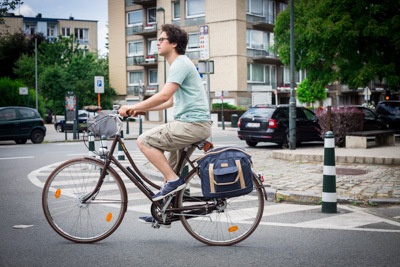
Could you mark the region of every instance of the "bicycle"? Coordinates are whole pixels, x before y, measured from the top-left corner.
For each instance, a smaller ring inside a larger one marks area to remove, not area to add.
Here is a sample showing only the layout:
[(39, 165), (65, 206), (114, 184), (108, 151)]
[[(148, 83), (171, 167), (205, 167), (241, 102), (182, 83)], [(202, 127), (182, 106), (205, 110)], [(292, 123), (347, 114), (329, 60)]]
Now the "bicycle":
[[(127, 188), (123, 179), (115, 169), (119, 169), (134, 185), (141, 192), (152, 202), (150, 210), (155, 220), (151, 227), (158, 228), (164, 224), (168, 224), (180, 221), (188, 233), (199, 241), (208, 245), (225, 246), (236, 244), (248, 238), (258, 226), (263, 215), (264, 205), (267, 196), (260, 176), (253, 173), (253, 191), (249, 194), (233, 198), (215, 199), (206, 199), (201, 193), (201, 182), (195, 160), (191, 160), (188, 156), (188, 151), (194, 146), (205, 151), (210, 148), (211, 142), (203, 141), (186, 147), (179, 159), (176, 170), (181, 170), (186, 163), (192, 169), (183, 175), (188, 187), (157, 202), (152, 201), (153, 192), (150, 187), (159, 190), (160, 186), (144, 176), (135, 163), (125, 146), (120, 134), (123, 125), (119, 114), (110, 114), (97, 120), (97, 128), (101, 128), (101, 120), (106, 129), (114, 123), (113, 130), (114, 136), (109, 150), (103, 148), (97, 153), (102, 158), (86, 157), (80, 157), (63, 162), (51, 172), (44, 186), (42, 194), (42, 205), (45, 216), (51, 227), (65, 239), (78, 243), (93, 243), (104, 239), (111, 235), (120, 225), (127, 210), (128, 198)], [(121, 148), (130, 165), (125, 168), (113, 154), (118, 144)]]

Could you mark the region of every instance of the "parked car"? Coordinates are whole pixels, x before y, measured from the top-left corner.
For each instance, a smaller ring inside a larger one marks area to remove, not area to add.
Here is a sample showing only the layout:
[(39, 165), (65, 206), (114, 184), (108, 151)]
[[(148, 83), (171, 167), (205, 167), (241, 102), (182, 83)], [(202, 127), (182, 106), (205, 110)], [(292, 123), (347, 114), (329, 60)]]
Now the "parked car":
[[(88, 122), (97, 115), (97, 113), (84, 110), (78, 110), (78, 130), (81, 131), (86, 131), (88, 126)], [(67, 131), (72, 131), (73, 129), (73, 123), (66, 123), (65, 119), (59, 119), (54, 125), (55, 128), (57, 132), (64, 132), (66, 128)]]
[(389, 101), (385, 101), (379, 102), (376, 108), (376, 112), (379, 118), (387, 125), (388, 129), (395, 130), (396, 133), (400, 133), (400, 100), (387, 100)]
[(37, 110), (26, 107), (11, 106), (7, 107), (0, 107), (0, 140), (14, 140), (18, 144), (25, 144), (29, 138), (33, 143), (42, 143), (46, 134), (46, 129), (44, 125), (44, 121)]
[[(289, 105), (267, 106), (259, 105), (249, 109), (239, 118), (238, 127), (238, 138), (246, 141), (247, 145), (254, 147), (260, 142), (270, 142), (275, 143), (281, 146), (287, 147), (288, 143), (289, 127)], [(304, 107), (296, 107), (296, 140), (297, 144), (310, 141), (322, 141), (319, 130), (320, 129), (314, 112)]]
[(379, 118), (377, 114), (371, 109), (360, 105), (353, 105), (349, 106), (341, 106), (338, 108), (356, 108), (364, 113), (364, 118), (362, 131), (376, 130), (385, 130), (388, 128), (387, 127), (383, 120)]

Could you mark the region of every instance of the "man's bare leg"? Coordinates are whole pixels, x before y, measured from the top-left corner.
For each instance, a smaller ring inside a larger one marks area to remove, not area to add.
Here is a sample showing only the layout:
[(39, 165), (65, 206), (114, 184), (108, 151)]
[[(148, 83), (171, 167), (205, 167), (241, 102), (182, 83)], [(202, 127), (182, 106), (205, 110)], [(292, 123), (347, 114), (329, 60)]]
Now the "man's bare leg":
[(163, 152), (162, 151), (155, 148), (150, 148), (146, 146), (142, 143), (140, 139), (138, 139), (137, 143), (139, 148), (149, 161), (151, 163), (161, 172), (164, 178), (164, 182), (169, 181), (176, 180), (178, 177), (171, 167), (170, 166)]

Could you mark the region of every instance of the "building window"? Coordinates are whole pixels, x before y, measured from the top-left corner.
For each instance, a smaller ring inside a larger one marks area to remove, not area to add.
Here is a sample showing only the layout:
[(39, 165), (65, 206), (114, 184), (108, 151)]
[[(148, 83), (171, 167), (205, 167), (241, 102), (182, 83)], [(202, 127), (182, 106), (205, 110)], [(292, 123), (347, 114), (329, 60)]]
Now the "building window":
[(264, 75), (264, 66), (260, 64), (248, 64), (247, 67), (247, 78), (248, 82), (253, 83), (264, 83), (265, 80)]
[(157, 85), (158, 83), (158, 74), (157, 69), (149, 69), (148, 72), (148, 81), (149, 85)]
[(188, 18), (199, 17), (204, 16), (205, 13), (204, 0), (187, 0), (186, 3), (186, 17)]
[[(302, 82), (306, 77), (306, 72), (305, 70), (301, 70), (299, 71), (295, 71), (295, 83), (298, 84)], [(290, 68), (288, 67), (283, 67), (283, 84), (290, 84), (291, 80), (290, 75)]]
[(143, 71), (137, 71), (133, 72), (129, 72), (129, 77), (128, 84), (131, 86), (139, 86), (140, 83), (143, 83), (144, 78), (143, 80), (144, 74), (143, 76)]
[(134, 26), (141, 25), (143, 24), (142, 17), (142, 10), (137, 10), (139, 11), (135, 11), (129, 12), (127, 14), (127, 20), (128, 26)]
[(71, 32), (70, 28), (62, 27), (61, 30), (61, 35), (64, 37), (70, 37), (71, 33)]
[(261, 83), (266, 85), (270, 85), (274, 87), (276, 87), (276, 66), (271, 65), (253, 64), (248, 64), (247, 67), (247, 79), (249, 83)]
[(48, 26), (47, 29), (47, 36), (50, 37), (54, 37), (55, 35), (55, 26), (51, 25), (53, 26)]
[(128, 42), (128, 56), (134, 56), (143, 55), (143, 42)]
[(265, 18), (266, 22), (273, 24), (275, 21), (276, 15), (275, 10), (275, 1), (265, 0), (246, 0), (246, 13), (252, 15), (261, 17)]
[(25, 32), (30, 35), (31, 35), (35, 34), (36, 30), (36, 25), (29, 25), (27, 24), (25, 28)]
[(79, 28), (75, 28), (75, 34), (76, 42), (78, 42), (80, 44), (88, 44), (89, 42), (89, 36), (88, 29)]
[(149, 55), (153, 55), (158, 53), (157, 40), (155, 39), (149, 39), (147, 42), (147, 54)]
[(147, 11), (147, 24), (150, 25), (157, 23), (156, 8), (149, 8)]
[(172, 4), (173, 20), (179, 20), (180, 18), (180, 2), (173, 2)]
[(189, 33), (189, 39), (187, 47), (188, 50), (198, 49), (199, 47), (199, 34), (197, 33)]

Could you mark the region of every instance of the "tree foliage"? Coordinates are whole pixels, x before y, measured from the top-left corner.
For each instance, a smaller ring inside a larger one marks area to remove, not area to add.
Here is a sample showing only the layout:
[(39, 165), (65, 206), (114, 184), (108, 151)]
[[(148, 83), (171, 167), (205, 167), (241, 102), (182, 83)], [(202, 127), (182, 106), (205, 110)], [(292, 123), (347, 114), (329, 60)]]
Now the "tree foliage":
[[(67, 93), (71, 91), (77, 96), (79, 109), (86, 105), (97, 105), (97, 95), (94, 91), (94, 76), (104, 76), (105, 88), (105, 93), (101, 95), (101, 105), (103, 109), (111, 109), (116, 94), (113, 88), (110, 87), (108, 76), (108, 65), (107, 58), (98, 58), (96, 54), (79, 49), (73, 38), (64, 38), (60, 37), (57, 41), (51, 43), (43, 42), (39, 45), (38, 52), (38, 62), (39, 92), (43, 96), (47, 106), (52, 107), (53, 114), (63, 114), (65, 107), (64, 98)], [(35, 86), (35, 68), (33, 67), (35, 63), (34, 55), (23, 55), (17, 61), (15, 65), (14, 72), (17, 76), (21, 80), (31, 87)]]
[[(294, 16), (295, 44), (295, 61), (296, 69), (306, 69), (311, 83), (318, 81), (322, 84), (337, 81), (347, 84), (352, 88), (364, 87), (377, 77), (381, 81), (385, 78), (388, 86), (394, 89), (400, 89), (400, 1), (384, 0), (380, 1), (370, 0), (296, 0)], [(275, 26), (275, 46), (280, 58), (285, 65), (290, 65), (290, 7), (279, 14)]]
[(323, 101), (326, 97), (326, 91), (325, 86), (321, 85), (322, 84), (316, 83), (310, 84), (308, 77), (299, 84), (297, 88), (296, 93), (298, 100), (302, 103), (314, 103), (318, 101)]

